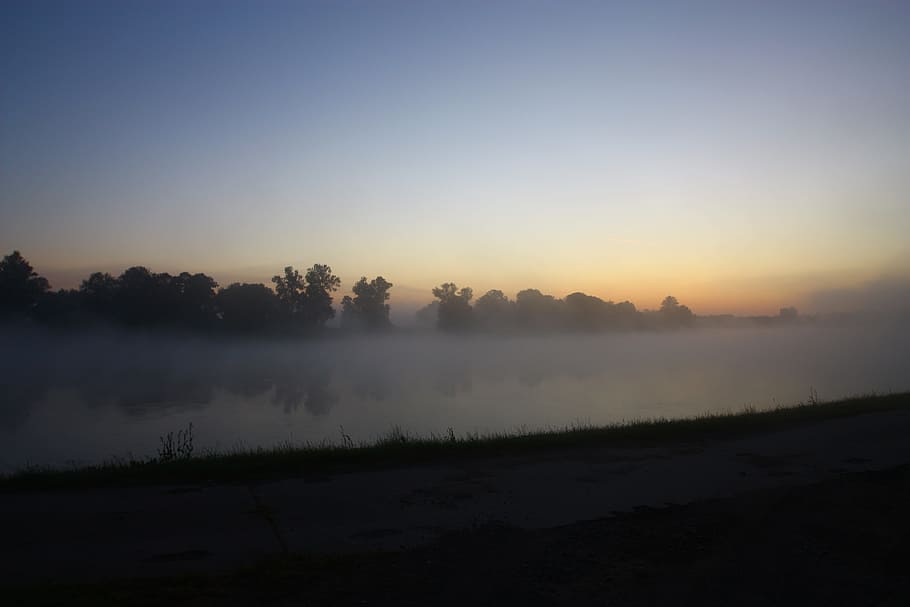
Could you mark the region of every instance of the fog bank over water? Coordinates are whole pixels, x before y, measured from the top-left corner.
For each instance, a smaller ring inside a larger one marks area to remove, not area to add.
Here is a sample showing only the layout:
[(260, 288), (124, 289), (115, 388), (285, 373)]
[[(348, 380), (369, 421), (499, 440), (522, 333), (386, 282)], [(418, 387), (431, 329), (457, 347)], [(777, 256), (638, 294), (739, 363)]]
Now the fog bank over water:
[(910, 324), (910, 279), (892, 276), (870, 281), (856, 287), (848, 288), (828, 289), (814, 293), (810, 299), (811, 308), (823, 317), (850, 316), (862, 319), (866, 322)]
[(678, 417), (713, 411), (788, 404), (807, 399), (813, 388), (823, 400), (860, 393), (910, 390), (910, 330), (906, 324), (837, 328), (809, 326), (543, 336), (447, 336), (434, 333), (409, 333), (299, 341), (226, 341), (101, 333), (90, 336), (11, 333), (0, 342), (0, 468), (7, 471), (29, 464), (88, 463), (118, 457), (155, 455), (160, 436), (194, 423), (197, 449), (269, 446), (285, 441), (340, 441), (341, 428), (356, 441), (373, 439), (396, 426), (414, 433), (493, 431), (568, 425), (581, 422), (598, 424), (654, 416)]

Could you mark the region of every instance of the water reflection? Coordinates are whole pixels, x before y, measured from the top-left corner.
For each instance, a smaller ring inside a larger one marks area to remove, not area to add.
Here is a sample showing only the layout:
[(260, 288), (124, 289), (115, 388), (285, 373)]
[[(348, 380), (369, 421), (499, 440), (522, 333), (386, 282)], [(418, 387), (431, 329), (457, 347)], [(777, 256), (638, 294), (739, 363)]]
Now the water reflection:
[[(32, 407), (54, 393), (71, 392), (81, 404), (90, 409), (116, 407), (131, 416), (159, 415), (203, 408), (212, 405), (219, 391), (252, 401), (269, 394), (269, 401), (290, 415), (302, 408), (312, 415), (326, 415), (339, 400), (337, 392), (331, 387), (335, 365), (325, 364), (316, 367), (271, 361), (270, 365), (252, 364), (239, 367), (228, 362), (219, 365), (210, 363), (195, 367), (186, 366), (176, 371), (166, 360), (152, 361), (145, 359), (139, 363), (110, 365), (109, 361), (99, 360), (98, 364), (74, 373), (46, 368), (44, 374), (8, 375), (0, 385), (4, 398), (0, 413), (0, 425), (14, 428), (25, 421)], [(360, 397), (381, 400), (386, 392), (387, 379), (377, 376), (358, 381)]]
[(132, 432), (140, 434), (142, 445), (154, 446), (162, 429), (171, 430), (192, 419), (212, 444), (277, 442), (288, 438), (318, 440), (336, 434), (339, 424), (363, 440), (399, 425), (415, 432), (442, 431), (449, 427), (469, 431), (570, 424), (582, 418), (597, 423), (654, 415), (681, 416), (712, 410), (793, 402), (805, 398), (811, 385), (826, 399), (860, 392), (910, 389), (903, 361), (910, 359), (910, 336), (906, 331), (870, 332), (809, 329), (798, 331), (704, 331), (681, 335), (622, 335), (491, 338), (446, 338), (417, 335), (379, 339), (343, 339), (300, 343), (214, 342), (107, 336), (76, 340), (48, 336), (0, 342), (1, 429), (6, 437), (0, 451), (0, 462), (18, 459), (23, 449), (40, 461), (41, 449), (33, 445), (58, 444), (60, 450), (85, 450), (91, 441), (104, 456), (135, 448)]
[(332, 367), (327, 365), (314, 369), (287, 370), (273, 381), (274, 391), (271, 402), (282, 407), (283, 411), (288, 414), (297, 411), (301, 405), (312, 415), (325, 415), (338, 400), (338, 396), (329, 388), (333, 371)]

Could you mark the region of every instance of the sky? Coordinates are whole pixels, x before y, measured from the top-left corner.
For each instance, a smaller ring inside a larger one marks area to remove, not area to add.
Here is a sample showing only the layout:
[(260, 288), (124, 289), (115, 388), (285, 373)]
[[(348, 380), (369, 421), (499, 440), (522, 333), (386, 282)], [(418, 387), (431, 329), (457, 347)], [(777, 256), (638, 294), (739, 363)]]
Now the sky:
[(507, 292), (533, 287), (560, 296), (579, 291), (652, 309), (670, 292), (699, 313), (774, 313), (784, 305), (812, 306), (818, 293), (910, 277), (910, 3), (901, 1), (609, 2), (293, 2), (169, 1), (55, 2), (31, 1), (0, 4), (0, 249), (21, 251), (56, 287), (73, 287), (90, 272), (144, 265), (155, 271), (204, 271), (225, 285), (236, 280), (264, 282), (286, 265), (330, 264), (348, 287), (361, 276), (382, 275), (394, 283), (392, 304), (406, 310), (431, 299), (430, 288), (443, 282)]

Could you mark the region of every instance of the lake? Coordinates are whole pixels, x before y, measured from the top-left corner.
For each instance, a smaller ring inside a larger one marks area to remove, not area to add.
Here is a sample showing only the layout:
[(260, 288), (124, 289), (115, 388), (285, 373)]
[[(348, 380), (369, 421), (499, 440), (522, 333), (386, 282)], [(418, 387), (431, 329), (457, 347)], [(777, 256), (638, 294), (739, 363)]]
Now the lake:
[(449, 337), (425, 333), (288, 342), (262, 341), (226, 341), (106, 334), (79, 338), (15, 333), (5, 336), (0, 347), (0, 469), (7, 472), (28, 465), (68, 465), (156, 455), (160, 436), (194, 424), (196, 451), (326, 441), (340, 443), (342, 430), (356, 441), (374, 439), (395, 427), (418, 434), (504, 431), (614, 422), (653, 417), (680, 417), (712, 411), (739, 410), (748, 405), (761, 408), (807, 400), (814, 389), (822, 400), (862, 393), (910, 390), (910, 332), (905, 328), (798, 328), (696, 330), (664, 333), (626, 333), (590, 335)]

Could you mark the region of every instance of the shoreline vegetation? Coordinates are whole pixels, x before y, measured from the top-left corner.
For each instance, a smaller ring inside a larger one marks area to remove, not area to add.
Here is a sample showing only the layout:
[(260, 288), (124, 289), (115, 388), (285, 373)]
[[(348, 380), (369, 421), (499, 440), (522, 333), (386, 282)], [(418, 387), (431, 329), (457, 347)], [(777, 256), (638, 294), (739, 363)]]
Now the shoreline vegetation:
[[(360, 278), (336, 306), (334, 297), (342, 282), (329, 265), (315, 264), (302, 273), (290, 265), (271, 278), (272, 287), (261, 283), (234, 283), (223, 287), (205, 273), (156, 273), (143, 266), (131, 266), (118, 276), (94, 271), (75, 289), (52, 290), (50, 283), (16, 250), (0, 259), (0, 325), (45, 327), (69, 331), (113, 327), (134, 331), (177, 332), (211, 336), (222, 335), (309, 337), (324, 334), (339, 311), (338, 327), (348, 333), (400, 331), (390, 320), (390, 291), (394, 285), (382, 276)], [(614, 302), (576, 291), (560, 299), (532, 287), (519, 291), (512, 300), (502, 290), (492, 289), (475, 299), (473, 289), (446, 282), (431, 290), (434, 300), (416, 312), (413, 325), (453, 333), (550, 333), (560, 331), (587, 333), (614, 331), (671, 330), (699, 327), (785, 326), (816, 323), (816, 317), (800, 315), (795, 307), (782, 307), (778, 315), (743, 317), (728, 315), (699, 316), (671, 295), (665, 297), (657, 310), (639, 309), (630, 301)]]
[(870, 413), (910, 409), (910, 392), (882, 395), (864, 395), (821, 402), (813, 390), (805, 402), (766, 409), (747, 407), (741, 410), (676, 419), (663, 418), (632, 420), (601, 426), (578, 424), (559, 428), (459, 434), (450, 428), (446, 433), (421, 436), (396, 427), (374, 441), (356, 442), (340, 428), (340, 441), (297, 445), (286, 443), (275, 446), (219, 452), (194, 450), (192, 426), (161, 437), (157, 457), (139, 460), (114, 460), (96, 465), (72, 468), (31, 467), (0, 477), (0, 492), (154, 485), (206, 484), (256, 482), (311, 475), (322, 475), (358, 469), (441, 463), (457, 458), (487, 458), (530, 455), (561, 449), (654, 447), (677, 443), (692, 443), (784, 429), (796, 425)]

